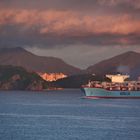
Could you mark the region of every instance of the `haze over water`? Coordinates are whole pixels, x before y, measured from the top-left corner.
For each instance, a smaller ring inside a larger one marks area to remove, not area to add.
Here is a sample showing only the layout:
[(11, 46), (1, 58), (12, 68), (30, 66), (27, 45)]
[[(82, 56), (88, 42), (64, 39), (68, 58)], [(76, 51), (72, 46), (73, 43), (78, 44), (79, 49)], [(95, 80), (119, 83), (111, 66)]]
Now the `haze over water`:
[(35, 92), (24, 92), (20, 91), (6, 92), (0, 92), (0, 140), (140, 140), (140, 100), (136, 99), (127, 100), (119, 99), (105, 99), (95, 100), (83, 99), (84, 94), (80, 90), (76, 90), (71, 90), (57, 91)]

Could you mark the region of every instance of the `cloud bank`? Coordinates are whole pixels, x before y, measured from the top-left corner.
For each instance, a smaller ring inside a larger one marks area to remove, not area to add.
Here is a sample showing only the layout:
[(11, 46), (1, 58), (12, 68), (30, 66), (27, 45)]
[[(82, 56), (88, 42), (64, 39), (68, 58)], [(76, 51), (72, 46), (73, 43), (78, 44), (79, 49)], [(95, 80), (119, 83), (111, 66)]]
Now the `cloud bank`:
[(90, 15), (74, 11), (66, 10), (39, 10), (29, 9), (31, 10), (23, 9), (0, 9), (0, 36), (1, 42), (6, 41), (3, 43), (8, 42), (17, 43), (25, 45), (35, 45), (50, 46), (72, 44), (79, 43), (83, 44), (104, 45), (120, 44), (125, 45), (136, 44), (140, 44), (139, 38), (140, 36), (140, 19), (131, 16), (126, 14), (120, 16), (106, 15), (99, 16), (95, 15)]

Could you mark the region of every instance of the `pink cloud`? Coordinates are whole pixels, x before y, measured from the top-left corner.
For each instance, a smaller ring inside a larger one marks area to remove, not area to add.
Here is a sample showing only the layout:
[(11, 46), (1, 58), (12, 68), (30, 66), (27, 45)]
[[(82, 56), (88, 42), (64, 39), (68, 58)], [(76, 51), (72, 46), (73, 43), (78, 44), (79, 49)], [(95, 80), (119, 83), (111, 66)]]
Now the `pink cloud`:
[(78, 36), (85, 36), (91, 34), (111, 33), (116, 34), (120, 34), (125, 35), (135, 33), (140, 33), (140, 21), (139, 19), (135, 19), (132, 17), (128, 15), (116, 16), (105, 16), (87, 15), (81, 14), (77, 12), (69, 11), (46, 10), (20, 10), (8, 9), (10, 10), (1, 9), (0, 12), (0, 26), (9, 24), (16, 25), (20, 25), (22, 29), (23, 28), (27, 30), (36, 28), (40, 34), (46, 35), (51, 33), (52, 34), (57, 35)]

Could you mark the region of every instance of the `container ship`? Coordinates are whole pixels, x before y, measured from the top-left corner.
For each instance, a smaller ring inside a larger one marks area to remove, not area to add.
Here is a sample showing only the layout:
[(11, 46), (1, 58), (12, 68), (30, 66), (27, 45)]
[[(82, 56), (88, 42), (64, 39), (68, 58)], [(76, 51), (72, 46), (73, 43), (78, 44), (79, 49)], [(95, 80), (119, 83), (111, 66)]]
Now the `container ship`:
[(118, 74), (116, 75), (107, 75), (105, 76), (111, 80), (111, 82), (106, 82), (92, 81), (88, 81), (90, 82), (86, 85), (83, 85), (82, 88), (84, 91), (87, 98), (97, 99), (100, 98), (131, 98), (140, 99), (140, 81), (124, 81), (130, 77), (129, 75), (124, 75)]

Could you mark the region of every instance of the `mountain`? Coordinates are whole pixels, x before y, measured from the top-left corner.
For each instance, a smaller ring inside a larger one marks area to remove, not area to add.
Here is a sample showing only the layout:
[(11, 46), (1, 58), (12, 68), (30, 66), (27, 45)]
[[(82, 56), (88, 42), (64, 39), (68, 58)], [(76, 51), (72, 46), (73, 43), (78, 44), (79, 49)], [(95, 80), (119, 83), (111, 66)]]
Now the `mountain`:
[(15, 66), (0, 66), (0, 90), (40, 90), (44, 89), (47, 85), (47, 82), (43, 80), (42, 79), (42, 78), (35, 73), (27, 72), (24, 68)]
[(42, 72), (54, 73), (58, 73), (60, 72), (69, 75), (77, 74), (78, 73), (82, 71), (78, 68), (72, 66), (66, 63), (62, 60), (54, 57), (48, 57), (38, 56), (29, 52), (26, 50), (22, 48), (18, 47), (14, 48), (4, 48), (0, 49), (0, 65), (6, 65), (21, 66), (25, 68), (29, 71)]
[(135, 52), (131, 51), (124, 53), (111, 58), (100, 62), (87, 68), (87, 70), (85, 70), (89, 73), (92, 73), (100, 75), (119, 73), (126, 74), (131, 74), (129, 75), (133, 78), (138, 78), (136, 77), (140, 76), (140, 53)]

